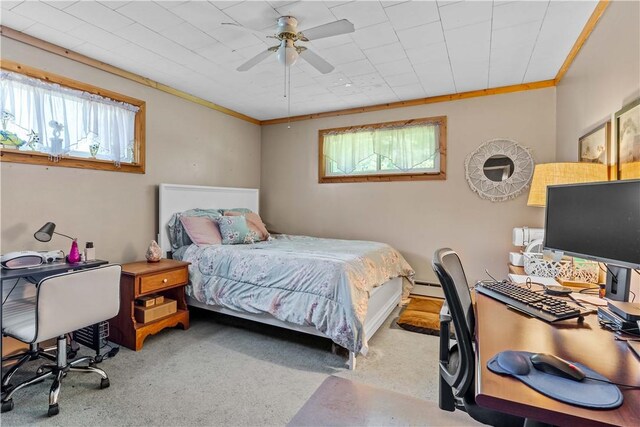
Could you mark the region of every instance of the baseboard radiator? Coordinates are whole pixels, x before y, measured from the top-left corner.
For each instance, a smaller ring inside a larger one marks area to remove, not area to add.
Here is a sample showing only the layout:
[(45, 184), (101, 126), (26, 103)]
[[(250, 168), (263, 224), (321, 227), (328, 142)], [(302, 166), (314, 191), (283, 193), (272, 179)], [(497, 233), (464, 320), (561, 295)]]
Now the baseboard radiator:
[(435, 283), (419, 280), (415, 280), (415, 285), (411, 292), (412, 295), (433, 297), (444, 298), (444, 296), (440, 283)]
[(417, 285), (421, 285), (425, 286), (441, 288), (441, 286), (439, 283), (425, 282), (427, 281), (418, 280), (414, 280), (414, 283)]

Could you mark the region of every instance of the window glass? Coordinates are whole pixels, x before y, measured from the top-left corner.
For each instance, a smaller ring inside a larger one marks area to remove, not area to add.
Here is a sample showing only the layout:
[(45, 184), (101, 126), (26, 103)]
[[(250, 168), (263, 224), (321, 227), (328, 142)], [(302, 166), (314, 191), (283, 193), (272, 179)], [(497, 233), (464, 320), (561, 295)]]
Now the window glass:
[(0, 161), (8, 162), (140, 173), (145, 173), (145, 102), (134, 98), (7, 60), (2, 60), (0, 74)]
[(1, 119), (2, 125), (0, 141), (5, 148), (11, 147), (23, 151), (34, 151), (48, 154), (55, 157), (66, 156), (91, 158), (130, 163), (135, 161), (135, 145), (134, 130), (135, 118), (138, 107), (118, 101), (10, 72), (3, 71), (1, 88), (2, 92)]
[(444, 145), (444, 124), (446, 118), (420, 119), (403, 122), (386, 123), (351, 128), (320, 130), (321, 151), (321, 180), (326, 179), (345, 177), (397, 175), (424, 175), (445, 173), (441, 167), (442, 149)]

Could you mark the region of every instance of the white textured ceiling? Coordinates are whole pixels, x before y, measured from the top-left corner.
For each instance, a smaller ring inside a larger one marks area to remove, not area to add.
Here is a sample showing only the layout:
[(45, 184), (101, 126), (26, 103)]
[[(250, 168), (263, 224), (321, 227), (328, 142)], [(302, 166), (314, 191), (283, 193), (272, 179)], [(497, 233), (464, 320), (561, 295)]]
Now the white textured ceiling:
[(356, 32), (301, 44), (314, 50), (337, 68), (325, 76), (300, 59), (291, 73), (291, 114), (296, 115), (377, 104), (545, 80), (554, 78), (598, 1), (267, 1), (3, 1), (0, 22), (9, 27), (171, 86), (261, 120), (287, 116), (287, 103), (283, 97), (284, 69), (273, 57), (247, 72), (236, 72), (236, 67), (273, 44), (273, 40), (245, 33), (231, 26), (222, 26), (221, 22), (236, 22), (272, 35), (278, 16), (295, 15), (302, 30), (346, 17), (355, 25)]

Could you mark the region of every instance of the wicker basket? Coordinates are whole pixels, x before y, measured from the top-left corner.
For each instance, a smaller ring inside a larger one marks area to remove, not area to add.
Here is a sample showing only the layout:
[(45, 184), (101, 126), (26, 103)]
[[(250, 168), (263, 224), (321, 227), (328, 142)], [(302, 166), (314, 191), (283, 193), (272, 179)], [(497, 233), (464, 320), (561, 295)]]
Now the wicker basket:
[(524, 252), (524, 268), (527, 275), (558, 278), (597, 284), (599, 276), (599, 270), (598, 263), (577, 258), (564, 258), (560, 261), (545, 260), (542, 253), (534, 253)]

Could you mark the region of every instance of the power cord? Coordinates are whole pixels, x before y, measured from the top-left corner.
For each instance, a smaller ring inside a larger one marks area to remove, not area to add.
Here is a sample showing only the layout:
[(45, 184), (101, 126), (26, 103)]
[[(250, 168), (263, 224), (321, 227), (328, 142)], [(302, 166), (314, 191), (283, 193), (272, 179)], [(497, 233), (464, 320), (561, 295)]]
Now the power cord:
[(498, 280), (488, 272), (488, 269), (485, 269), (485, 273), (493, 280), (497, 283), (502, 282)]
[(640, 385), (632, 385), (621, 383), (617, 383), (609, 380), (605, 380), (588, 376), (585, 376), (586, 379), (588, 379), (601, 382), (618, 386), (630, 389), (640, 389)]
[(13, 286), (4, 299), (2, 303), (2, 305), (4, 305), (15, 288), (20, 281), (20, 278), (17, 278)]
[[(3, 306), (7, 301), (9, 297), (19, 283), (22, 278), (17, 278), (16, 281), (2, 302)], [(39, 282), (32, 276), (25, 276), (23, 278), (32, 284), (36, 284), (36, 286)]]

